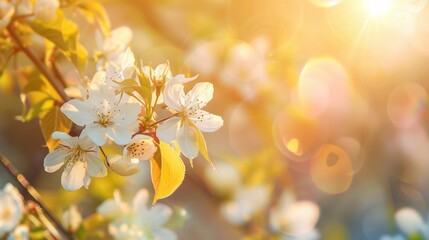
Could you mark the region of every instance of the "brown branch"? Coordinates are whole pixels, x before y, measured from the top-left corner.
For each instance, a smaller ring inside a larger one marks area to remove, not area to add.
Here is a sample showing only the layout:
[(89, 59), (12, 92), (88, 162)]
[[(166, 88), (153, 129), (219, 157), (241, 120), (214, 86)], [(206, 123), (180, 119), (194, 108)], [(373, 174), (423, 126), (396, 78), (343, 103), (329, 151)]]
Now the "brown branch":
[[(9, 174), (12, 177), (17, 180), (21, 187), (25, 191), (23, 195), (27, 196), (26, 199), (31, 201), (38, 205), (46, 216), (48, 217), (51, 224), (55, 225), (57, 230), (58, 229), (62, 234), (56, 233), (51, 232), (57, 239), (61, 239), (65, 236), (69, 237), (66, 239), (71, 239), (68, 232), (56, 217), (51, 214), (47, 209), (45, 205), (39, 201), (40, 196), (33, 186), (32, 187), (23, 175), (19, 173), (7, 159), (0, 154), (0, 163)], [(49, 229), (53, 229), (52, 226), (45, 226)]]
[(71, 99), (66, 95), (66, 94), (63, 87), (60, 83), (55, 77), (48, 69), (46, 65), (37, 59), (37, 57), (25, 46), (24, 45), (15, 31), (13, 25), (15, 24), (11, 23), (7, 28), (8, 31), (11, 37), (14, 41), (25, 54), (39, 70), (41, 73), (49, 82), (60, 96), (63, 101), (65, 102), (69, 100)]

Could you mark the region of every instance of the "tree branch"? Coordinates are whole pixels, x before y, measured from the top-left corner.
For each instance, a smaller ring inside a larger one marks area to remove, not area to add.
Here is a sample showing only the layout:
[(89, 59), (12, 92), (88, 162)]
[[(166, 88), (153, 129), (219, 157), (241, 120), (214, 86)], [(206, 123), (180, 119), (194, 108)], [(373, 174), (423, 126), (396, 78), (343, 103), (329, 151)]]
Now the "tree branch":
[(46, 78), (60, 96), (63, 101), (65, 102), (69, 100), (71, 99), (66, 95), (66, 94), (62, 85), (48, 69), (46, 65), (43, 63), (25, 46), (24, 45), (15, 31), (12, 22), (7, 28), (8, 31), (11, 37), (14, 41), (25, 54)]

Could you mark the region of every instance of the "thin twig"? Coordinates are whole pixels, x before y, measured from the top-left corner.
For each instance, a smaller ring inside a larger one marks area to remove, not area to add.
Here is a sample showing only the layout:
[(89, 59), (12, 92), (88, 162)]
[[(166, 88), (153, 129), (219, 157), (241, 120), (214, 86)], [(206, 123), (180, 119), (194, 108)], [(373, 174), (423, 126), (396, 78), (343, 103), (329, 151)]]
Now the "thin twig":
[[(25, 191), (25, 195), (26, 195), (28, 199), (35, 203), (42, 209), (44, 214), (48, 217), (51, 223), (53, 223), (62, 234), (62, 236), (56, 236), (58, 240), (62, 238), (60, 237), (68, 236), (68, 239), (70, 239), (68, 231), (67, 231), (56, 217), (51, 214), (47, 209), (45, 205), (39, 201), (39, 197), (40, 197), (38, 193), (29, 183), (23, 175), (19, 173), (7, 159), (1, 155), (0, 156), (0, 162), (4, 167), (4, 169), (8, 172), (10, 176), (17, 180), (17, 181), (20, 185)], [(57, 232), (56, 235), (59, 235)]]
[(69, 99), (64, 90), (64, 89), (59, 82), (59, 80), (55, 78), (55, 77), (41, 61), (25, 46), (24, 45), (17, 34), (16, 33), (13, 28), (13, 23), (7, 27), (7, 29), (11, 37), (14, 41), (26, 55), (46, 78), (54, 88), (60, 96), (64, 102), (68, 101)]
[(148, 127), (151, 127), (156, 125), (169, 119), (173, 117), (177, 116), (178, 113), (176, 113), (174, 114), (169, 116), (155, 122), (149, 125)]
[(50, 60), (54, 74), (62, 85), (64, 89), (65, 87), (66, 89), (67, 85), (66, 82), (62, 75), (61, 76), (61, 72), (59, 70), (58, 65), (57, 67), (55, 59), (51, 58)]

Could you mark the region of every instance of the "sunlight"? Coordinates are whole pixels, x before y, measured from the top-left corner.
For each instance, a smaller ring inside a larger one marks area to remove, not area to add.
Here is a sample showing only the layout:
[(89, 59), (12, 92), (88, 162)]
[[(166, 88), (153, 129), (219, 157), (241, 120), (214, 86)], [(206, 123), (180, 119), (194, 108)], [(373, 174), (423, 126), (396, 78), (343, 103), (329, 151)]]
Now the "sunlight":
[(366, 0), (366, 6), (370, 14), (375, 17), (380, 16), (387, 12), (391, 7), (391, 1), (389, 0)]

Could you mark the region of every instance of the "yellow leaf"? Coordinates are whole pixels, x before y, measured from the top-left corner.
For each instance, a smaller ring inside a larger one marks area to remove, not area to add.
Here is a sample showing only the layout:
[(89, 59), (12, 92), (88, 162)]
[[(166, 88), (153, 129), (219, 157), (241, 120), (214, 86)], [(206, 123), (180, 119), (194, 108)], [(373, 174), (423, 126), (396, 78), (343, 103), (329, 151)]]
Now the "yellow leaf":
[(44, 137), (47, 145), (50, 151), (54, 150), (57, 145), (59, 141), (57, 140), (52, 139), (52, 133), (56, 131), (67, 132), (71, 129), (72, 125), (72, 122), (61, 112), (59, 107), (58, 106), (54, 106), (53, 108), (49, 110), (43, 118), (41, 118), (39, 123)]
[[(201, 154), (211, 166), (212, 166), (214, 170), (215, 168), (213, 164), (209, 155), (207, 147), (206, 142), (202, 133), (196, 126), (196, 125), (189, 121), (190, 125), (195, 128), (197, 135), (197, 140), (199, 148), (199, 150)], [(191, 163), (192, 165), (192, 162)]]
[(185, 166), (182, 160), (176, 151), (168, 144), (161, 141), (159, 145), (160, 151), (154, 157), (151, 161), (151, 171), (152, 181), (155, 190), (155, 194), (153, 204), (155, 204), (157, 200), (165, 198), (169, 196), (180, 186), (184, 179), (185, 173)]

